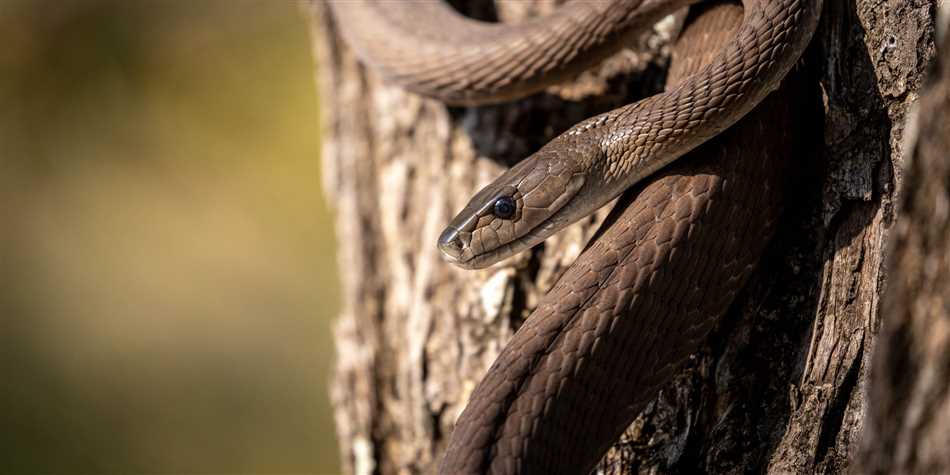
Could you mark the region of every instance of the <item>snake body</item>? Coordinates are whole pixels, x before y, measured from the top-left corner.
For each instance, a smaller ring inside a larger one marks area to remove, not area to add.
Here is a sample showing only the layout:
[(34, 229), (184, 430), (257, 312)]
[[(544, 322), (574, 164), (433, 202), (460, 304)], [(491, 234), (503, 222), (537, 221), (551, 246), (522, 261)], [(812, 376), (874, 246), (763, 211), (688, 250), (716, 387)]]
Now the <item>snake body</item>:
[(462, 16), (440, 0), (339, 0), (332, 3), (335, 15), (345, 27), (342, 34), (356, 48), (361, 58), (389, 80), (409, 90), (455, 105), (473, 105), (501, 102), (530, 94), (575, 75), (621, 48), (626, 36), (644, 29), (675, 10), (700, 0), (584, 0), (568, 3), (549, 16), (515, 25), (474, 21)]
[[(474, 392), (455, 429), (442, 466), (442, 473), (586, 473), (695, 345), (670, 346), (669, 342), (696, 342), (736, 294), (757, 255), (754, 244), (740, 245), (748, 238), (718, 226), (751, 214), (732, 205), (711, 206), (729, 180), (701, 176), (685, 185), (668, 176), (655, 181), (640, 194), (558, 282), (516, 334)], [(450, 260), (463, 267), (483, 267), (529, 247), (608, 202), (635, 183), (730, 127), (774, 90), (800, 56), (817, 24), (822, 0), (744, 0), (744, 16), (733, 38), (708, 64), (668, 91), (579, 123), (480, 191), (440, 237), (440, 247)], [(478, 103), (530, 93), (547, 85), (546, 73), (561, 78), (591, 62), (582, 56), (605, 57), (632, 28), (691, 1), (612, 0), (572, 2), (561, 8), (577, 16), (553, 16), (514, 26), (490, 26), (461, 18), (440, 3), (417, 3), (440, 22), (414, 28), (419, 18), (392, 3), (350, 0), (330, 4), (356, 50), (387, 77), (415, 91), (453, 102)], [(561, 59), (540, 68), (524, 60), (514, 61), (520, 76), (489, 68), (493, 81), (463, 71), (484, 61), (505, 57), (505, 49), (494, 44), (494, 37), (508, 42), (527, 37), (517, 54), (531, 57), (531, 46), (563, 49), (569, 54), (540, 54)], [(570, 31), (587, 32), (564, 45)], [(439, 43), (455, 51), (440, 56)]]

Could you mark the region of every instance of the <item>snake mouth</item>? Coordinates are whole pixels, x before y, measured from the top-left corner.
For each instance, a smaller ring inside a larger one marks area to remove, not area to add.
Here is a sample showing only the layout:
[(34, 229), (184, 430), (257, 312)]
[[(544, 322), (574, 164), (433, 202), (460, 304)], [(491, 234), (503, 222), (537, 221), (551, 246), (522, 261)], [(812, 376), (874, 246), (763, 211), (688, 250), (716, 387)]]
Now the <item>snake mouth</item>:
[[(523, 241), (519, 240), (499, 247), (481, 254), (465, 258), (461, 257), (463, 251), (457, 243), (457, 238), (449, 238), (445, 235), (458, 232), (450, 227), (440, 236), (439, 245), (444, 260), (463, 269), (481, 269), (486, 268), (502, 260), (530, 247), (526, 245), (518, 245)], [(447, 239), (455, 239), (452, 241), (443, 241), (444, 236)]]
[(453, 226), (449, 226), (443, 231), (438, 240), (438, 246), (442, 254), (444, 260), (459, 267), (466, 269), (479, 269), (487, 267), (509, 255), (507, 254), (503, 256), (498, 255), (507, 250), (508, 245), (506, 245), (479, 255), (473, 255), (469, 257), (463, 257), (466, 249), (462, 242), (459, 230)]
[(462, 267), (466, 267), (461, 257), (463, 253), (464, 249), (460, 236), (460, 231), (453, 226), (448, 226), (441, 234), (438, 239), (438, 247), (441, 252), (443, 259), (451, 263)]
[[(461, 252), (455, 253), (457, 248), (455, 244), (443, 244), (440, 236), (439, 248), (442, 251), (443, 259), (456, 266), (467, 270), (483, 269), (495, 264), (504, 259), (531, 247), (527, 245), (521, 245), (522, 241), (520, 240), (486, 252), (482, 254), (463, 259), (460, 256)], [(450, 231), (446, 229), (446, 233)]]

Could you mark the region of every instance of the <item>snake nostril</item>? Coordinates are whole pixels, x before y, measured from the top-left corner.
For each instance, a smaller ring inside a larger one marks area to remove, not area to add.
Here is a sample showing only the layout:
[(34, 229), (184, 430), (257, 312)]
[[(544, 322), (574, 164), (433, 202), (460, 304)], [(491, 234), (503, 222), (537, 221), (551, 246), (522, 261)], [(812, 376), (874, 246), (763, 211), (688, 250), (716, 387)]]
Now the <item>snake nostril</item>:
[(447, 227), (438, 238), (438, 247), (444, 255), (454, 261), (458, 259), (461, 254), (462, 248), (462, 244), (459, 238), (459, 231), (451, 227)]

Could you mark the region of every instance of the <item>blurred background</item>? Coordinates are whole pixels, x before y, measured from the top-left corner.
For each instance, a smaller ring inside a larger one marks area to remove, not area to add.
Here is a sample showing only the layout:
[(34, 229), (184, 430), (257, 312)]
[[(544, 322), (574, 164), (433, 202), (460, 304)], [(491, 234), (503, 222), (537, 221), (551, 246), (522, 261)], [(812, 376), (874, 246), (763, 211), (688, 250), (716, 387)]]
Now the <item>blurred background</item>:
[(336, 312), (338, 291), (331, 224), (319, 184), (317, 107), (307, 26), (301, 5), (291, 0), (0, 0), (0, 332), (0, 474), (336, 474), (338, 464), (326, 386), (332, 353), (330, 323)]

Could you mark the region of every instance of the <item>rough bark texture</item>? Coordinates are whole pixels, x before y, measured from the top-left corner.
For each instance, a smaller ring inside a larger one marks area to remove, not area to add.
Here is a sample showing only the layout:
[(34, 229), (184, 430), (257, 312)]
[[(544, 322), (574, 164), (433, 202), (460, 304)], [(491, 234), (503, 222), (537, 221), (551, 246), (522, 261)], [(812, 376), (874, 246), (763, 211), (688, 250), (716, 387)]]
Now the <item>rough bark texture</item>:
[[(874, 360), (871, 384), (868, 429), (863, 445), (862, 472), (881, 474), (911, 474), (950, 473), (950, 326), (950, 37), (944, 34), (930, 84), (926, 85), (907, 137), (907, 160), (899, 215), (893, 238), (889, 280), (883, 304), (884, 325)], [(944, 5), (945, 15), (950, 13), (950, 6)]]
[[(320, 0), (312, 4), (315, 47), (323, 113), (323, 167), (328, 200), (336, 207), (345, 303), (336, 330), (338, 357), (333, 396), (346, 473), (430, 473), (470, 392), (522, 320), (578, 254), (605, 214), (578, 224), (534, 251), (482, 272), (460, 271), (442, 262), (434, 245), (441, 228), (477, 189), (510, 165), (577, 121), (659, 90), (676, 21), (667, 21), (635, 45), (569, 86), (510, 104), (477, 108), (449, 108), (384, 84), (359, 64), (337, 35), (335, 25)], [(796, 162), (783, 220), (759, 268), (701, 352), (641, 415), (600, 468), (611, 473), (761, 472), (788, 473), (835, 473), (848, 467), (862, 429), (869, 358), (879, 324), (879, 297), (884, 284), (885, 239), (895, 217), (892, 200), (901, 188), (901, 139), (908, 110), (933, 51), (934, 0), (826, 0), (823, 20), (807, 58), (819, 85), (813, 98), (824, 113), (824, 127), (812, 150)], [(469, 2), (467, 14), (510, 21), (549, 10), (556, 2), (548, 0), (512, 0), (493, 8), (489, 1)]]

